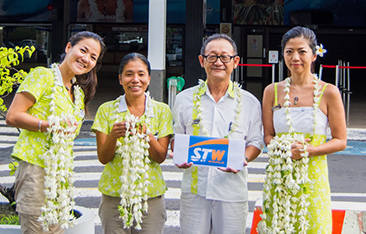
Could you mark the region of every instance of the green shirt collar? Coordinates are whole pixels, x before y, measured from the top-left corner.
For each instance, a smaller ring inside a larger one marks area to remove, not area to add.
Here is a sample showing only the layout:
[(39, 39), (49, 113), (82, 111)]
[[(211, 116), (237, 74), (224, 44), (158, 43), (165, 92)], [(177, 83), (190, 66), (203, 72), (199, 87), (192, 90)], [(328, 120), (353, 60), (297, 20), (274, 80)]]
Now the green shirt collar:
[[(233, 82), (230, 80), (227, 92), (228, 92), (229, 96), (233, 98), (235, 97), (235, 93), (234, 89)], [(206, 93), (208, 85), (207, 87), (207, 79), (204, 83), (204, 84), (200, 89), (198, 94), (201, 96), (205, 93)]]
[[(119, 113), (128, 111), (127, 103), (126, 102), (125, 96), (124, 94), (120, 100), (118, 111)], [(146, 102), (147, 101), (146, 92), (145, 95), (145, 110), (144, 114), (151, 113), (149, 117), (154, 117), (153, 112), (152, 110), (148, 110), (147, 112), (146, 107), (148, 106)], [(149, 105), (150, 108), (153, 108), (152, 105)]]

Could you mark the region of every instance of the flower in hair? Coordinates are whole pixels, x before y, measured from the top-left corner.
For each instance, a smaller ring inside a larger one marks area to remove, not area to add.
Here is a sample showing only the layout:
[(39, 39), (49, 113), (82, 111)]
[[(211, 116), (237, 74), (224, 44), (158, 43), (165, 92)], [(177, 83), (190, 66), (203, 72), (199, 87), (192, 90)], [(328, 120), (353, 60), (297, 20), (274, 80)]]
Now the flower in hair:
[(319, 55), (320, 57), (324, 57), (323, 56), (327, 51), (328, 50), (324, 49), (322, 44), (321, 44), (318, 46), (317, 44), (316, 49), (316, 55)]

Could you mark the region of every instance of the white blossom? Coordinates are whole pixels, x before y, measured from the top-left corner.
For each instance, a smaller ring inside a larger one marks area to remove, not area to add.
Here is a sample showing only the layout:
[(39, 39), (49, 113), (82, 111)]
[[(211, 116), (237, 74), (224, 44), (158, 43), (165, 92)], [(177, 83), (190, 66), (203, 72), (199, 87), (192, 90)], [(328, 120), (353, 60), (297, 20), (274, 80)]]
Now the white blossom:
[(320, 57), (324, 57), (323, 56), (327, 51), (328, 50), (324, 49), (322, 44), (321, 44), (318, 46), (317, 44), (316, 49), (316, 55), (319, 55)]
[[(234, 122), (232, 122), (229, 128), (229, 132), (228, 133), (224, 138), (228, 138), (235, 130), (237, 130), (240, 124), (240, 117), (242, 109), (242, 98), (241, 87), (238, 83), (234, 82), (233, 85), (236, 98), (237, 104), (234, 110), (235, 112)], [(202, 135), (206, 136), (210, 136), (209, 135), (208, 129), (203, 126), (202, 113), (201, 99), (200, 94), (203, 90), (205, 86), (205, 82), (203, 80), (199, 80), (199, 85), (197, 89), (194, 92), (193, 100), (196, 107), (197, 113), (197, 117), (200, 121), (198, 122)]]
[(72, 171), (74, 167), (73, 162), (73, 157), (70, 153), (70, 149), (73, 145), (73, 143), (69, 143), (76, 137), (77, 122), (74, 115), (79, 115), (79, 111), (81, 110), (83, 100), (82, 99), (81, 89), (78, 85), (74, 85), (75, 107), (75, 112), (71, 114), (69, 113), (63, 113), (60, 115), (55, 114), (55, 97), (57, 76), (56, 69), (57, 64), (52, 64), (52, 68), (54, 76), (54, 80), (55, 84), (52, 88), (50, 107), (51, 114), (48, 118), (49, 125), (48, 132), (48, 139), (50, 143), (47, 146), (48, 149), (42, 157), (46, 166), (45, 171), (45, 188), (44, 193), (46, 197), (45, 205), (41, 209), (42, 213), (39, 219), (44, 230), (49, 230), (49, 225), (57, 224), (60, 223), (62, 228), (67, 228), (73, 224), (74, 224), (74, 216), (69, 214), (75, 204), (73, 200), (74, 189), (73, 184), (75, 180), (73, 177), (74, 173)]
[[(115, 122), (119, 122), (126, 121), (126, 125), (127, 131), (124, 138), (117, 141), (118, 142), (116, 152), (122, 159), (122, 173), (120, 177), (121, 183), (120, 194), (121, 200), (118, 208), (125, 227), (126, 228), (132, 227), (134, 220), (137, 223), (135, 227), (137, 230), (141, 229), (140, 223), (142, 222), (142, 209), (147, 212), (148, 187), (150, 183), (148, 180), (149, 176), (148, 175), (149, 165), (150, 161), (148, 157), (148, 150), (150, 146), (149, 141), (149, 134), (151, 133), (149, 129), (149, 117), (154, 115), (151, 113), (145, 113), (146, 119), (143, 120), (138, 117), (128, 113), (123, 120), (116, 112), (115, 116), (116, 120)], [(150, 103), (151, 103), (149, 94), (146, 92), (147, 102), (146, 110), (151, 111)], [(147, 128), (146, 133), (140, 132), (136, 129), (145, 124)], [(115, 103), (119, 103), (121, 97), (119, 97)]]
[[(284, 105), (286, 117), (285, 120), (288, 127), (288, 132), (281, 135), (276, 135), (267, 147), (268, 148), (269, 164), (266, 170), (266, 178), (263, 193), (263, 206), (264, 208), (262, 217), (263, 221), (260, 222), (258, 226), (262, 233), (272, 234), (273, 233), (306, 233), (310, 222), (306, 219), (307, 209), (310, 203), (308, 200), (309, 194), (305, 194), (301, 187), (309, 182), (307, 170), (309, 161), (304, 134), (296, 134), (292, 124), (289, 105), (291, 105), (289, 95), (291, 83), (291, 78), (286, 78), (284, 92), (286, 92)], [(320, 93), (319, 80), (315, 74), (313, 76), (314, 90), (314, 94), (312, 135), (314, 135), (316, 127), (316, 117)], [(299, 142), (303, 144), (303, 149), (301, 153), (302, 158), (299, 160), (292, 160), (291, 145), (295, 142)], [(299, 228), (297, 231), (295, 228), (296, 224)]]

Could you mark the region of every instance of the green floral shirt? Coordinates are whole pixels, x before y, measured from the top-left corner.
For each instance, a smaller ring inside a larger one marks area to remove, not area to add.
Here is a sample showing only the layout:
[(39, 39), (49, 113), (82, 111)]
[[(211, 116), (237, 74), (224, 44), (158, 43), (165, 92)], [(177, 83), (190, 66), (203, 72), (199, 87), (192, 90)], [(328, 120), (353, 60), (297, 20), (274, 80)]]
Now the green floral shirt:
[[(146, 113), (153, 113), (153, 116), (150, 116), (150, 123), (148, 127), (154, 135), (160, 138), (173, 134), (173, 122), (170, 108), (166, 104), (152, 100), (151, 101), (151, 107), (154, 111), (146, 112), (140, 119), (146, 119)], [(112, 161), (106, 164), (100, 179), (98, 188), (101, 193), (118, 198), (120, 195), (121, 182), (120, 177), (122, 173), (122, 159), (120, 155), (115, 155)], [(93, 131), (99, 131), (109, 135), (115, 122), (114, 113), (116, 110), (113, 108), (118, 100), (116, 100), (103, 103), (98, 109), (92, 128)], [(149, 164), (150, 169), (149, 172), (149, 180), (150, 182), (148, 196), (150, 198), (164, 194), (167, 189), (162, 173), (160, 165), (152, 160)], [(124, 119), (128, 111), (124, 96), (123, 98), (122, 96), (117, 113)], [(120, 138), (119, 140), (123, 145), (123, 138)]]
[[(40, 119), (41, 120), (47, 120), (47, 117), (51, 115), (50, 106), (52, 91), (52, 89), (55, 85), (54, 75), (51, 69), (42, 67), (38, 67), (29, 73), (18, 89), (17, 93), (27, 92), (34, 96), (36, 103), (28, 109), (27, 113)], [(44, 163), (40, 156), (44, 154), (48, 148), (47, 133), (43, 132), (38, 132), (22, 129), (17, 142), (14, 147), (12, 157), (18, 160), (22, 160), (41, 167), (45, 167)], [(84, 94), (81, 90), (82, 96), (82, 104), (79, 110), (74, 110), (76, 108), (63, 84), (62, 77), (57, 67), (57, 72), (59, 73), (54, 97), (56, 106), (56, 113), (60, 114), (64, 112), (74, 113), (77, 120), (80, 124), (77, 133), (80, 131), (82, 121), (84, 117)], [(72, 151), (71, 146), (69, 151)]]

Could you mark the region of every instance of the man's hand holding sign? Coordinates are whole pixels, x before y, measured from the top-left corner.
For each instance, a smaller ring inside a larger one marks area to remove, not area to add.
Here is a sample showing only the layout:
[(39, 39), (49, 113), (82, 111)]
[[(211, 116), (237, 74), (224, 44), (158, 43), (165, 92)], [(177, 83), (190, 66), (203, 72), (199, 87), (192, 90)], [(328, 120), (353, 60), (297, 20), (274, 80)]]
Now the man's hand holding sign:
[(206, 137), (202, 136), (193, 136), (182, 134), (175, 134), (175, 140), (174, 155), (173, 162), (180, 168), (188, 168), (193, 165), (216, 167), (223, 171), (236, 173), (243, 169), (244, 163), (246, 163), (245, 158), (245, 141), (243, 140), (223, 138)]

